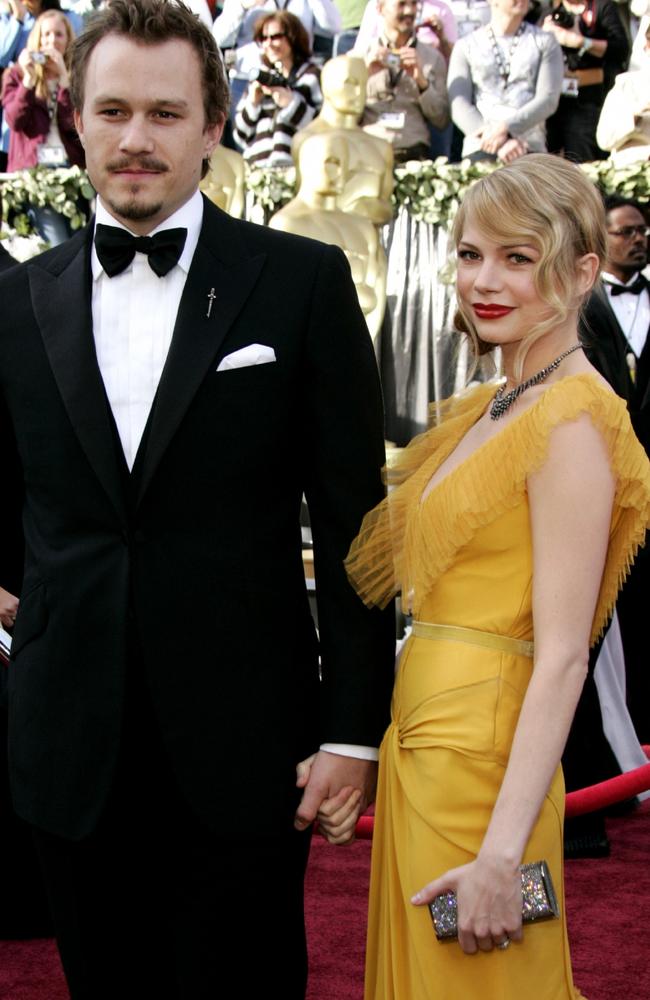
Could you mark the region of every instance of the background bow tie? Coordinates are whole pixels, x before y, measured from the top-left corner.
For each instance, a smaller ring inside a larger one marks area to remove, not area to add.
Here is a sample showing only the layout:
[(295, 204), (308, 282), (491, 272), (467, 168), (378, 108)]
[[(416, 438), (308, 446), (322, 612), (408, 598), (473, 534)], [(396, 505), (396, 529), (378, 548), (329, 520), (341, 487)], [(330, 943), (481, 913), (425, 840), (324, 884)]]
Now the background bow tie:
[(613, 297), (627, 293), (635, 295), (639, 295), (646, 287), (646, 281), (640, 273), (631, 285), (623, 285), (610, 283), (611, 294)]
[(135, 252), (147, 254), (150, 267), (158, 277), (164, 276), (177, 264), (185, 244), (187, 229), (179, 228), (160, 231), (153, 236), (136, 237), (121, 228), (98, 224), (95, 230), (95, 246), (98, 258), (106, 274), (111, 278), (125, 270), (133, 260)]

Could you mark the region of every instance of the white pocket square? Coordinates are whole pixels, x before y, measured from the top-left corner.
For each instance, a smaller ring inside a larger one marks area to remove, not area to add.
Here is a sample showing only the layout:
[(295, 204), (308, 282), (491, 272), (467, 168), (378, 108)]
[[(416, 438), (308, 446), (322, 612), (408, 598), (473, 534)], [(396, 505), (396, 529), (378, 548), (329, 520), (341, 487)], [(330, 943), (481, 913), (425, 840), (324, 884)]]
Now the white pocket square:
[(221, 371), (269, 363), (276, 361), (276, 356), (273, 348), (260, 344), (251, 344), (230, 354), (223, 358), (218, 366), (217, 371)]

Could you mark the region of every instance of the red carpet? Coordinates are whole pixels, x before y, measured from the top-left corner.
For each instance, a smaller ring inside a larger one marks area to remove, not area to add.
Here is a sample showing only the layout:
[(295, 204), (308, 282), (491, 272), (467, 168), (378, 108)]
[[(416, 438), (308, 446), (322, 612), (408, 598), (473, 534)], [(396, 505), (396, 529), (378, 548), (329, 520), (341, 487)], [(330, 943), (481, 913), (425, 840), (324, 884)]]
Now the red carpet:
[[(572, 861), (567, 864), (567, 905), (575, 978), (588, 1000), (650, 1000), (650, 983), (648, 902), (650, 898), (650, 802), (636, 813), (607, 821), (612, 844), (612, 855), (609, 859)], [(330, 848), (319, 838), (315, 838), (307, 880), (307, 919), (310, 942), (311, 972), (308, 1000), (360, 1000), (362, 993), (362, 972), (370, 843), (362, 840), (345, 849)], [(0, 942), (0, 1000), (68, 1000), (54, 945), (50, 941)]]

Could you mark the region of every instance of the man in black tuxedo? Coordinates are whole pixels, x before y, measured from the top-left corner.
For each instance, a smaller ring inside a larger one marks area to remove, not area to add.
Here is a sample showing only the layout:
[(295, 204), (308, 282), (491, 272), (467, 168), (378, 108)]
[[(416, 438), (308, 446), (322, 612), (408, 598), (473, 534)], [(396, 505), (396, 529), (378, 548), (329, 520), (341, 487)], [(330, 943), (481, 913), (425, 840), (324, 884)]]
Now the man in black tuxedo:
[[(126, 997), (212, 998), (235, 984), (237, 997), (257, 997), (268, 987), (287, 1000), (304, 996), (306, 969), (301, 890), (312, 821), (319, 815), (331, 839), (344, 841), (373, 789), (376, 747), (387, 719), (393, 655), (392, 614), (366, 610), (346, 581), (342, 561), (363, 515), (381, 496), (382, 414), (374, 356), (344, 257), (336, 249), (231, 220), (197, 194), (202, 165), (218, 142), (227, 106), (227, 87), (214, 39), (184, 7), (163, 0), (115, 0), (75, 42), (71, 77), (76, 121), (98, 196), (96, 219), (84, 232), (1, 279), (0, 386), (6, 411), (7, 454), (18, 455), (7, 480), (24, 492), (25, 574), (14, 632), (9, 681), (11, 783), (16, 810), (35, 828), (72, 1000)], [(303, 491), (310, 505), (319, 608), (319, 642), (309, 612), (301, 557), (300, 506)]]
[[(608, 238), (608, 257), (601, 288), (593, 292), (586, 306), (580, 328), (580, 335), (590, 360), (628, 405), (633, 426), (646, 451), (650, 454), (650, 290), (650, 284), (642, 273), (648, 262), (648, 225), (639, 204), (616, 194), (605, 198)], [(628, 706), (641, 742), (650, 742), (650, 681), (647, 668), (647, 602), (650, 583), (650, 560), (647, 545), (640, 552), (617, 602), (626, 661)]]

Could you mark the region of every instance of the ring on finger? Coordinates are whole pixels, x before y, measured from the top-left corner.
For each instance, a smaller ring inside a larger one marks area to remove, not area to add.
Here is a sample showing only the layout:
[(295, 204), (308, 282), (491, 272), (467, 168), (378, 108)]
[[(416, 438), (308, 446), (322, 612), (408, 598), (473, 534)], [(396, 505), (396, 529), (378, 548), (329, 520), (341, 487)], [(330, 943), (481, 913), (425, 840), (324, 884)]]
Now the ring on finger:
[(509, 947), (511, 943), (511, 939), (507, 936), (500, 942), (495, 942), (496, 946), (499, 950), (505, 950)]

